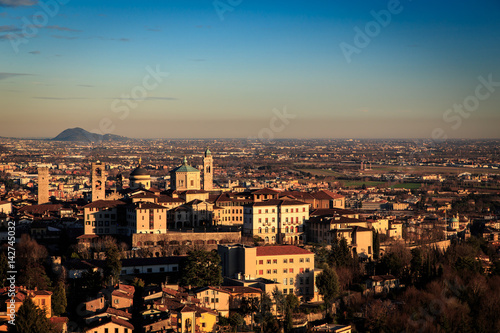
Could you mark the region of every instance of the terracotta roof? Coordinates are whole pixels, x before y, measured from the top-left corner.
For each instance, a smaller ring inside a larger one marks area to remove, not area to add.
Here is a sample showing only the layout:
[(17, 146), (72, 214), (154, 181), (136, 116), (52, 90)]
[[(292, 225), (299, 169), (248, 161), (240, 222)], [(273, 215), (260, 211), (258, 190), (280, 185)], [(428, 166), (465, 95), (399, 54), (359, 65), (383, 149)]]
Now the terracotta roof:
[(311, 194), (315, 199), (324, 200), (335, 199), (341, 198), (345, 197), (341, 195), (327, 190), (322, 190)]
[(134, 203), (134, 208), (137, 209), (167, 209), (166, 207), (161, 205), (149, 202), (138, 202)]
[(265, 246), (257, 247), (256, 250), (256, 255), (259, 256), (283, 255), (313, 254), (313, 253), (309, 251), (299, 247), (291, 245), (280, 245), (276, 246)]
[(244, 286), (221, 286), (221, 289), (224, 289), (229, 291), (234, 294), (257, 293), (262, 294), (262, 290), (257, 288), (250, 287)]
[(294, 200), (293, 200), (271, 199), (271, 200), (262, 201), (260, 202), (256, 202), (248, 204), (248, 206), (258, 207), (259, 206), (280, 206), (301, 205), (310, 205), (302, 201)]
[(112, 208), (116, 207), (120, 205), (125, 205), (126, 203), (122, 201), (118, 200), (97, 200), (82, 207), (85, 208)]
[(251, 193), (254, 194), (267, 194), (276, 195), (280, 193), (279, 191), (273, 190), (268, 188), (264, 188), (262, 189), (256, 190)]

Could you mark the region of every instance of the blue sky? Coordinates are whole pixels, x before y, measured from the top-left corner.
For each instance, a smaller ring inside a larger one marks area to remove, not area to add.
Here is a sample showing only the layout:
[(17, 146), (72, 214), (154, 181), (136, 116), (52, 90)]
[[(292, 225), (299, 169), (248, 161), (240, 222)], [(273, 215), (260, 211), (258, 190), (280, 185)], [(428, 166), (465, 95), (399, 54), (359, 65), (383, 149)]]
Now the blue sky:
[[(482, 78), (500, 82), (500, 2), (491, 0), (482, 2), (428, 1), (254, 1), (246, 0), (194, 1), (158, 1), (0, 0), (0, 94), (3, 120), (0, 124), (0, 136), (31, 137), (52, 137), (69, 126), (133, 137), (244, 137), (264, 135), (276, 137), (326, 137), (369, 138), (392, 137), (430, 138), (437, 127), (448, 137), (498, 137), (500, 87), (494, 86), (491, 92), (480, 87), (480, 91), (490, 92), (471, 112), (459, 113), (452, 108), (474, 94)], [(373, 13), (389, 13), (389, 18), (383, 26), (375, 20)], [(367, 34), (370, 43), (356, 44), (357, 30)], [(159, 81), (153, 81), (147, 68), (164, 72)], [(346, 57), (340, 45), (350, 45), (358, 50)], [(285, 110), (290, 117), (272, 120)]]

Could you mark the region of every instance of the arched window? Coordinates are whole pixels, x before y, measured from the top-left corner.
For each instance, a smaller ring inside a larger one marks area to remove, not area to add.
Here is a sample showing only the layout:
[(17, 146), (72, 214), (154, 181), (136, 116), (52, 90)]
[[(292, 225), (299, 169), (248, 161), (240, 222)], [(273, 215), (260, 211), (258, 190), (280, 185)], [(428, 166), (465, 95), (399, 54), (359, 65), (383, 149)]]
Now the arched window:
[(259, 234), (262, 233), (262, 228), (258, 228), (258, 232)]
[(275, 233), (275, 227), (272, 227), (272, 233)]
[(289, 231), (288, 225), (285, 229), (285, 232), (288, 233)]
[(265, 242), (268, 243), (269, 241), (269, 237), (266, 236), (265, 238)]
[(265, 229), (265, 233), (268, 233), (269, 231), (267, 226)]

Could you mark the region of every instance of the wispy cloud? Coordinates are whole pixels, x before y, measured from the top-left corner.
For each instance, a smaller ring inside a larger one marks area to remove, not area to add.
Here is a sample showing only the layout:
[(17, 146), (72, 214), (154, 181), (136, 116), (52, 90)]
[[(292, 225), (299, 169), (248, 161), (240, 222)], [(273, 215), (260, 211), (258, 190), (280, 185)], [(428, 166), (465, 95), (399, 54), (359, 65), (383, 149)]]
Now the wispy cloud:
[(37, 50), (35, 51), (31, 51), (28, 53), (35, 55), (37, 55), (41, 53), (41, 52)]
[(15, 7), (28, 6), (32, 6), (38, 3), (38, 0), (0, 0), (0, 7)]
[(13, 25), (2, 25), (4, 26), (0, 26), (0, 33), (13, 32), (17, 32), (21, 31), (21, 29), (16, 27)]
[(77, 84), (77, 86), (84, 87), (96, 87), (93, 85), (79, 84)]
[[(145, 97), (143, 100), (178, 100), (178, 98), (170, 97), (157, 97), (151, 96), (149, 97)], [(118, 98), (112, 98), (110, 99), (117, 100), (115, 99), (122, 100), (132, 100), (136, 101), (138, 99), (130, 98), (116, 97)]]
[(29, 76), (34, 74), (18, 73), (10, 73), (0, 72), (0, 80), (7, 79), (12, 77), (23, 76)]
[(90, 98), (80, 97), (59, 97), (41, 96), (34, 96), (33, 99), (53, 100), (81, 100), (88, 99)]
[(51, 35), (51, 37), (58, 39), (63, 39), (72, 40), (77, 39), (80, 37), (70, 36), (55, 35)]
[(49, 29), (61, 31), (80, 32), (82, 31), (80, 30), (72, 29), (67, 27), (63, 27), (56, 25), (50, 25), (52, 26), (47, 26), (44, 28)]

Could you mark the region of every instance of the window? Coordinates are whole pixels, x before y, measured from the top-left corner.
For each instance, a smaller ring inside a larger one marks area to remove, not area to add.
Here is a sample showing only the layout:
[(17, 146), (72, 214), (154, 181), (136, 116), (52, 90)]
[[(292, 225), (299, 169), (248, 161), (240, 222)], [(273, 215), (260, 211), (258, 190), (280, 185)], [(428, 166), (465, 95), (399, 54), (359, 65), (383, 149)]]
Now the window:
[(290, 285), (293, 285), (294, 283), (294, 279), (292, 278), (289, 279)]
[(305, 207), (303, 207), (303, 212), (305, 212)]
[(290, 258), (289, 261), (289, 263), (293, 263), (293, 258)]
[(293, 288), (290, 288), (289, 291), (290, 294), (293, 294)]
[(263, 270), (259, 270), (259, 275), (263, 275)]
[(105, 333), (109, 333), (109, 332), (108, 328), (105, 328), (104, 331)]
[(259, 209), (258, 212), (258, 214), (261, 214), (261, 209)]
[(116, 304), (120, 303), (119, 302), (119, 299), (115, 299), (114, 302)]
[(310, 258), (306, 258), (305, 262), (306, 260), (306, 262), (310, 262)]
[(273, 264), (277, 264), (277, 259), (273, 259)]
[(300, 273), (304, 273), (304, 268), (300, 268), (299, 271)]
[(300, 281), (299, 279), (301, 286), (304, 282), (304, 281), (303, 277), (300, 277)]
[(265, 213), (268, 213), (268, 209), (265, 209)]
[(267, 264), (271, 264), (271, 260), (269, 258), (267, 261)]
[(304, 261), (304, 258), (300, 258), (299, 261), (301, 263), (305, 262)]
[(286, 269), (287, 268), (283, 269), (283, 273), (287, 273), (289, 271)]
[(283, 259), (283, 263), (287, 264), (285, 263), (287, 263), (287, 259)]
[(277, 274), (277, 270), (275, 268), (273, 271), (273, 274)]
[(267, 270), (267, 274), (271, 274), (271, 270)]
[(283, 281), (283, 285), (287, 285), (287, 280), (288, 282), (287, 278), (284, 278)]
[(372, 254), (371, 246), (368, 246), (368, 254)]
[(289, 268), (289, 273), (293, 273), (293, 268)]
[(259, 260), (259, 265), (263, 265), (263, 260)]
[(115, 333), (119, 333), (119, 328), (115, 328)]
[(215, 303), (219, 303), (219, 299), (217, 298), (215, 298)]
[(287, 289), (283, 289), (283, 294), (287, 294)]

